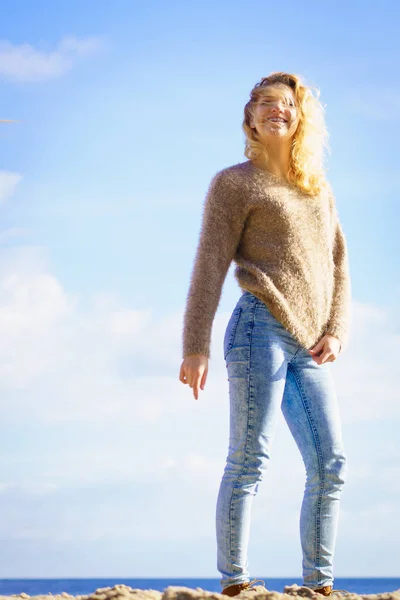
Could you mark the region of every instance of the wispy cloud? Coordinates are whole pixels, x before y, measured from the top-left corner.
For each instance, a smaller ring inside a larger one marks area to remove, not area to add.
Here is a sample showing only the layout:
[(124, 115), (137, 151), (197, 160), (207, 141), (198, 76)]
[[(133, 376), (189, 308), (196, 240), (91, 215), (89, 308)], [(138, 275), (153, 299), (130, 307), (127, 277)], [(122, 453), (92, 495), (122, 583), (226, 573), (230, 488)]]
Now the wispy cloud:
[[(178, 382), (180, 356), (181, 314), (176, 313), (157, 320), (150, 310), (137, 310), (124, 306), (116, 297), (99, 294), (85, 299), (67, 292), (60, 281), (47, 269), (45, 256), (33, 248), (14, 248), (1, 250), (0, 279), (0, 334), (3, 342), (0, 348), (1, 404), (10, 417), (22, 414), (39, 422), (68, 421), (105, 423), (123, 418), (131, 422), (156, 422), (183, 408), (182, 401), (190, 398), (190, 389)], [(354, 301), (352, 330), (348, 352), (331, 367), (335, 372), (339, 395), (343, 400), (344, 423), (373, 420), (383, 415), (387, 418), (400, 418), (400, 410), (396, 394), (396, 357), (400, 349), (400, 337), (396, 319), (385, 307), (375, 307)], [(206, 394), (221, 394), (220, 386), (226, 384), (225, 364), (216, 350), (212, 373), (220, 383)], [(213, 330), (213, 345), (221, 348), (224, 328), (230, 315), (219, 313), (216, 317)], [(376, 352), (376, 339), (380, 340), (380, 352)], [(29, 396), (19, 391), (29, 390)]]
[[(179, 381), (182, 310), (158, 317), (150, 310), (127, 306), (113, 293), (99, 293), (86, 297), (69, 292), (49, 267), (45, 250), (33, 247), (0, 249), (0, 407), (8, 436), (16, 435), (9, 452), (0, 457), (0, 510), (6, 517), (1, 524), (0, 535), (10, 543), (33, 540), (37, 545), (54, 539), (75, 543), (104, 540), (142, 543), (146, 540), (168, 544), (170, 539), (196, 543), (204, 538), (215, 539), (213, 513), (227, 449), (229, 429), (228, 383), (221, 348), (229, 313), (219, 311), (213, 325), (212, 360), (205, 390), (196, 403), (190, 389)], [(398, 521), (398, 450), (393, 436), (378, 419), (395, 424), (400, 418), (400, 408), (397, 398), (396, 360), (400, 349), (399, 319), (384, 306), (375, 306), (354, 301), (351, 341), (345, 355), (327, 368), (333, 369), (345, 431), (352, 431), (349, 451), (352, 468), (343, 515), (343, 536), (350, 536), (347, 526), (359, 512), (354, 536), (368, 547), (369, 533), (366, 523), (371, 517), (378, 519), (388, 548), (397, 535), (391, 524)], [(298, 514), (305, 478), (303, 462), (282, 416), (274, 444), (274, 457), (254, 508), (255, 535), (253, 545), (263, 547), (266, 533), (272, 547), (283, 542), (298, 549)], [(19, 174), (2, 173), (3, 199), (11, 194), (19, 179)], [(376, 440), (373, 455), (365, 463), (372, 429)], [(285, 567), (294, 570), (299, 557), (291, 553)], [(372, 477), (381, 496), (371, 496), (369, 488)], [(265, 514), (274, 515), (266, 532)], [(360, 513), (360, 488), (366, 500)], [(279, 569), (278, 557), (270, 568)], [(353, 448), (365, 448), (358, 456)]]
[(79, 59), (96, 54), (104, 47), (105, 39), (96, 36), (79, 39), (74, 36), (64, 36), (54, 49), (50, 49), (41, 44), (37, 47), (27, 43), (16, 45), (8, 41), (0, 41), (0, 77), (20, 82), (39, 82), (58, 77), (70, 70)]
[(0, 205), (4, 203), (14, 192), (17, 185), (21, 179), (21, 175), (17, 173), (13, 172), (4, 171), (0, 171)]
[[(212, 514), (226, 454), (229, 422), (228, 384), (222, 355), (215, 350), (205, 391), (195, 403), (190, 389), (179, 382), (181, 311), (158, 319), (150, 311), (126, 307), (114, 294), (95, 295), (82, 309), (80, 297), (68, 292), (48, 267), (45, 254), (34, 248), (14, 248), (0, 253), (0, 404), (5, 426), (22, 434), (10, 452), (1, 458), (0, 508), (7, 517), (0, 528), (1, 537), (10, 541), (53, 540), (74, 542), (96, 540), (156, 541), (213, 539), (214, 534)], [(326, 367), (336, 369), (335, 377), (345, 428), (358, 422), (358, 429), (351, 434), (355, 448), (365, 446), (358, 463), (353, 448), (352, 475), (344, 515), (344, 526), (359, 510), (359, 489), (373, 478), (386, 502), (368, 496), (354, 536), (368, 545), (369, 533), (364, 521), (375, 515), (385, 527), (384, 542), (390, 545), (394, 534), (390, 522), (399, 516), (396, 507), (398, 467), (387, 463), (396, 455), (392, 446), (379, 442), (366, 466), (365, 455), (371, 443), (364, 431), (382, 417), (394, 423), (400, 418), (400, 408), (397, 399), (396, 358), (400, 349), (396, 324), (385, 308), (354, 302), (353, 339), (341, 360)], [(265, 514), (275, 515), (267, 533), (273, 547), (284, 537), (285, 543), (298, 544), (298, 514), (304, 483), (304, 465), (282, 417), (274, 445), (274, 459), (268, 471), (268, 484), (262, 486), (254, 511), (255, 530), (254, 545), (264, 543)], [(220, 348), (229, 314), (218, 313), (213, 327), (213, 345)], [(290, 556), (287, 568), (295, 568), (298, 556)], [(385, 522), (385, 508), (391, 510)], [(79, 496), (79, 504), (70, 502)], [(380, 439), (384, 440), (384, 423)], [(94, 496), (103, 500), (93, 503)]]

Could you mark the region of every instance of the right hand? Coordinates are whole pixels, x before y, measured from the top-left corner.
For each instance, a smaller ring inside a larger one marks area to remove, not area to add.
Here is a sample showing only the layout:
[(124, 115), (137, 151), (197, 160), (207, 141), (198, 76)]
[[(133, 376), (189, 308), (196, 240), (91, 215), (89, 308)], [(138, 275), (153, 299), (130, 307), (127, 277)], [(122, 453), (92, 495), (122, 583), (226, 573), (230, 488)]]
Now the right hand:
[(193, 389), (193, 396), (197, 401), (199, 393), (199, 387), (204, 390), (208, 372), (208, 357), (201, 354), (194, 355), (190, 355), (185, 357), (181, 365), (179, 378), (182, 383), (187, 384)]

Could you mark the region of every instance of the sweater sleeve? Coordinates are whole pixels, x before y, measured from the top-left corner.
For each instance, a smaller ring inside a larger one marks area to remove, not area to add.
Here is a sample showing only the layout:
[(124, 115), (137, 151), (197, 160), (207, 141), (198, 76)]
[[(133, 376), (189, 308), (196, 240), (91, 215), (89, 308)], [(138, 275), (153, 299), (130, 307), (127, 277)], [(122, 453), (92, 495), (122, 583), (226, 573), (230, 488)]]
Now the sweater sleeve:
[(341, 341), (340, 353), (347, 347), (349, 339), (349, 331), (351, 311), (351, 286), (348, 254), (346, 240), (339, 219), (333, 197), (334, 233), (333, 244), (334, 276), (334, 288), (329, 320), (325, 333), (336, 337)]
[(246, 195), (242, 192), (240, 184), (230, 172), (220, 171), (212, 179), (204, 202), (201, 229), (187, 296), (185, 312), (183, 322), (183, 358), (189, 355), (202, 354), (210, 358), (211, 331), (214, 318), (220, 299), (223, 284), (231, 262), (235, 255), (245, 223), (247, 211), (246, 206)]

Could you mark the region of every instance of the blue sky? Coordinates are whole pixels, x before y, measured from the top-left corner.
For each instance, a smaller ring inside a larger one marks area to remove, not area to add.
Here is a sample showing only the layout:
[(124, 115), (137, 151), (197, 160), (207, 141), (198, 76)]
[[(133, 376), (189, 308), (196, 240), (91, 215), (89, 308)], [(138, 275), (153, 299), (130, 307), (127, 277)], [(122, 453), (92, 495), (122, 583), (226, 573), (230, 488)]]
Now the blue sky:
[[(199, 232), (203, 199), (211, 177), (223, 167), (245, 160), (241, 120), (251, 87), (270, 72), (284, 70), (302, 75), (308, 84), (319, 87), (331, 136), (327, 167), (349, 249), (353, 297), (350, 347), (332, 367), (340, 402), (350, 472), (343, 496), (335, 563), (336, 576), (399, 576), (400, 494), (400, 406), (396, 370), (400, 344), (398, 307), (400, 298), (398, 221), (400, 178), (397, 164), (400, 102), (398, 31), (399, 9), (394, 2), (302, 2), (218, 2), (104, 2), (3, 0), (0, 48), (0, 118), (20, 121), (0, 126), (0, 324), (1, 472), (0, 577), (186, 577), (217, 577), (214, 525), (215, 503), (228, 445), (228, 391), (222, 348), (224, 330), (240, 292), (230, 269), (213, 326), (212, 357), (206, 389), (195, 403), (190, 389), (179, 382), (182, 316)], [(302, 576), (298, 519), (304, 484), (303, 465), (296, 447), (281, 418), (272, 461), (254, 504), (249, 561), (252, 576)]]

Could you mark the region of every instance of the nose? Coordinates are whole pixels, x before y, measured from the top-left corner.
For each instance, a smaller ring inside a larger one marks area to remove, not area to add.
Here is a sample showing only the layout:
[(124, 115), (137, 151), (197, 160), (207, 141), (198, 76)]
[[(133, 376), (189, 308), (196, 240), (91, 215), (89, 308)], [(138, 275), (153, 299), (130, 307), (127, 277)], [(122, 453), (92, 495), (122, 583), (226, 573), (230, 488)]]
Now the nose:
[(281, 101), (277, 101), (272, 107), (271, 105), (271, 110), (276, 111), (283, 112), (284, 110), (284, 106), (282, 102)]

